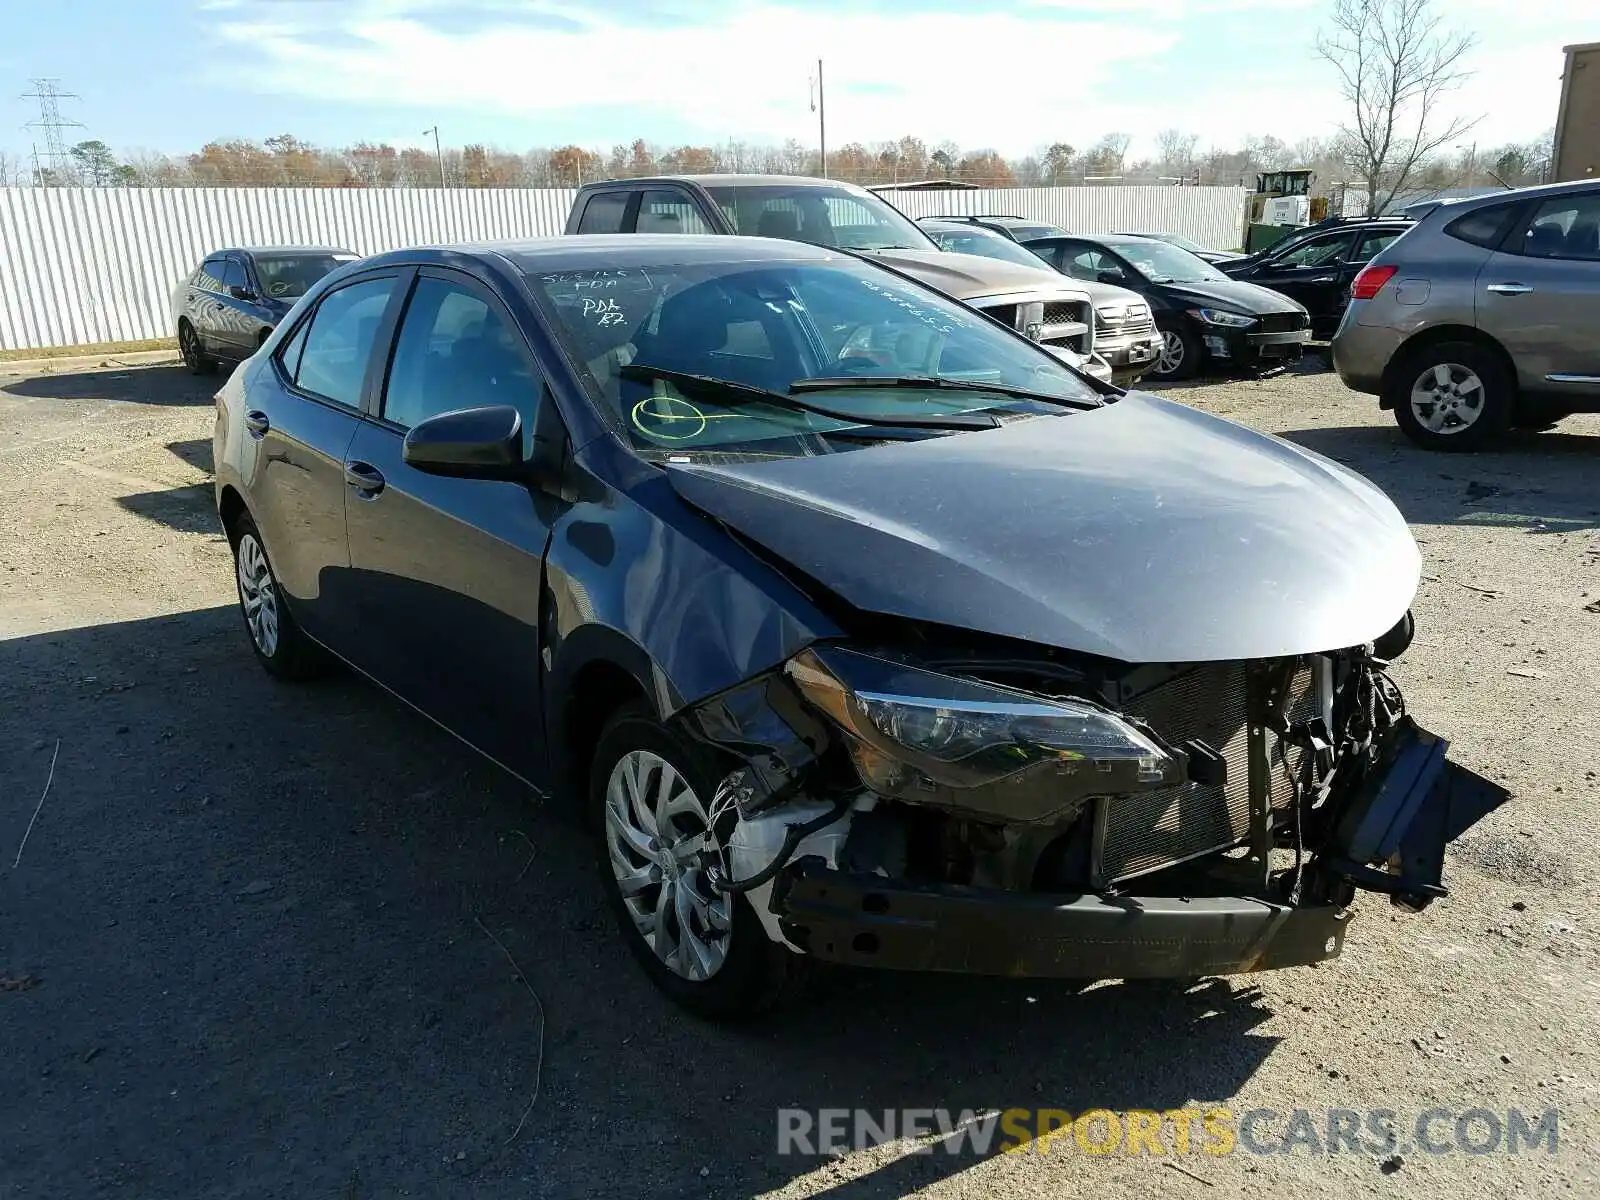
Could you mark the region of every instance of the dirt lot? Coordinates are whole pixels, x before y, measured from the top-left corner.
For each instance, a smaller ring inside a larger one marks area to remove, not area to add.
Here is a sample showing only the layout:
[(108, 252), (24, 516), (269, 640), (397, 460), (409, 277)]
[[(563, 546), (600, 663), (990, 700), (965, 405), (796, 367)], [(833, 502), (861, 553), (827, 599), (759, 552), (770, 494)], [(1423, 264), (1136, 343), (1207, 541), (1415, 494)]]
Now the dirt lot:
[[(1600, 418), (1578, 418), (1493, 456), (1426, 457), (1330, 374), (1191, 388), (1175, 395), (1345, 460), (1383, 485), (1410, 518), (1426, 558), (1417, 643), (1397, 672), (1413, 712), (1514, 795), (1453, 851), (1450, 899), (1413, 918), (1363, 898), (1344, 958), (1319, 968), (1188, 985), (1093, 986), (839, 974), (807, 1007), (738, 1031), (697, 1025), (660, 999), (620, 951), (582, 834), (424, 721), (349, 678), (301, 690), (275, 685), (251, 662), (207, 485), (212, 413), (206, 384), (169, 367), (23, 378), (0, 371), (0, 1197), (161, 1196), (882, 1196), (918, 1190), (937, 1196), (1589, 1196), (1600, 1190), (1600, 971), (1600, 703)], [(1559, 1152), (1255, 1156), (1091, 1157), (1072, 1149), (981, 1158), (883, 1148), (832, 1159), (775, 1154), (778, 1107), (1172, 1109), (1195, 1101), (1244, 1109), (1396, 1109), (1402, 1129), (1424, 1108), (1560, 1111)], [(544, 1004), (543, 1033), (533, 999), (487, 931), (500, 939)]]

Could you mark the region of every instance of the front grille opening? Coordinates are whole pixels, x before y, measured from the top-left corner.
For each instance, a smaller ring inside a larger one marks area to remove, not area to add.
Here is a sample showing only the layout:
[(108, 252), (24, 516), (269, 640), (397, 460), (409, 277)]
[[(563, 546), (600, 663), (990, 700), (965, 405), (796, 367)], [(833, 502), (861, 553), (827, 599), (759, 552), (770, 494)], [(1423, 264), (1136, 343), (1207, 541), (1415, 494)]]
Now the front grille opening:
[[(1250, 734), (1249, 730), (1251, 673), (1247, 663), (1206, 664), (1176, 676), (1123, 704), (1125, 711), (1143, 719), (1172, 746), (1197, 738), (1217, 749), (1228, 766), (1225, 785), (1186, 784), (1144, 793), (1111, 797), (1100, 802), (1099, 876), (1108, 883), (1132, 878), (1246, 843), (1251, 833)], [(1316, 715), (1315, 677), (1309, 666), (1300, 666), (1290, 679), (1288, 718), (1293, 723)], [(1269, 803), (1277, 808), (1289, 802), (1293, 793), (1275, 761), (1270, 761)]]

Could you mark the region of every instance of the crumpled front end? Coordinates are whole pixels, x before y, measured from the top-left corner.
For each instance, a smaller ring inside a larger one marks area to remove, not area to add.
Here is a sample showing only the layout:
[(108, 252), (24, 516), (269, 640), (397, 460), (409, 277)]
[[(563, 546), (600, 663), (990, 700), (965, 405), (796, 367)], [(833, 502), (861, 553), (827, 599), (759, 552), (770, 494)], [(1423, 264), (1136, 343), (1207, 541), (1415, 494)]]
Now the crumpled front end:
[(1443, 847), (1505, 794), (1445, 759), (1445, 743), (1413, 722), (1386, 666), (1409, 638), (1409, 618), (1378, 644), (1282, 659), (1198, 664), (1130, 665), (1018, 648), (921, 646), (914, 658), (893, 647), (812, 646), (777, 672), (702, 704), (684, 715), (695, 733), (739, 762), (721, 788), (718, 870), (726, 887), (747, 892), (771, 935), (818, 959), (895, 968), (1061, 977), (1193, 976), (1301, 965), (1339, 953), (1356, 889), (1378, 891), (1413, 912), (1443, 895)]

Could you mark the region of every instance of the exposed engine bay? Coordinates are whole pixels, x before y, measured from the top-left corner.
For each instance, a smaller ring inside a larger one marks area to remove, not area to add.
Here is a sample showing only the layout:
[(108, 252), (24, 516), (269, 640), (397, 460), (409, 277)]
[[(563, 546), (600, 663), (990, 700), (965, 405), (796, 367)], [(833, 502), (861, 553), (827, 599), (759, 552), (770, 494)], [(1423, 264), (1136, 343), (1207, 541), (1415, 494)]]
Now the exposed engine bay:
[[(721, 850), (706, 847), (719, 887), (748, 893), (771, 934), (799, 950), (875, 965), (1054, 974), (1162, 974), (1254, 969), (1313, 961), (1338, 953), (1349, 903), (1358, 888), (1379, 891), (1412, 911), (1443, 895), (1443, 856), (1461, 773), (1444, 759), (1445, 743), (1415, 725), (1387, 666), (1411, 641), (1410, 615), (1379, 642), (1316, 655), (1244, 662), (1132, 666), (1009, 644), (841, 647), (813, 645), (783, 667), (683, 714), (698, 736), (743, 761), (719, 787), (711, 823)], [(996, 927), (1015, 930), (1017, 946), (995, 939)]]

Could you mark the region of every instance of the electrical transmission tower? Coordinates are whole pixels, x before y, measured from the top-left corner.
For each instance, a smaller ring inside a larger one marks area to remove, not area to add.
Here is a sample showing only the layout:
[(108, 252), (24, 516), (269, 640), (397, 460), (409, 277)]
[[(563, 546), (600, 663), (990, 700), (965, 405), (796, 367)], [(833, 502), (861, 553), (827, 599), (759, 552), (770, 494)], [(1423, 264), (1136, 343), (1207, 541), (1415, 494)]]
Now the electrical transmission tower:
[(59, 91), (59, 80), (51, 78), (36, 78), (31, 80), (34, 90), (23, 95), (23, 99), (37, 100), (39, 109), (39, 119), (27, 123), (26, 128), (37, 130), (43, 145), (42, 154), (37, 141), (32, 149), (35, 185), (43, 185), (48, 178), (58, 184), (69, 176), (71, 163), (62, 130), (85, 127), (82, 122), (62, 118), (59, 101), (63, 99), (80, 99), (76, 94)]

